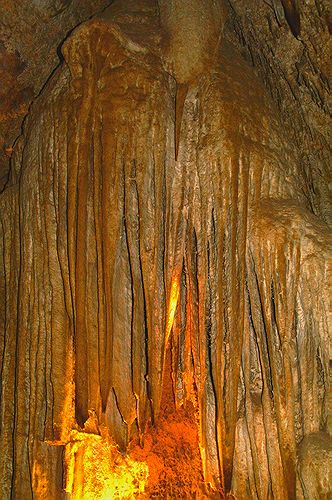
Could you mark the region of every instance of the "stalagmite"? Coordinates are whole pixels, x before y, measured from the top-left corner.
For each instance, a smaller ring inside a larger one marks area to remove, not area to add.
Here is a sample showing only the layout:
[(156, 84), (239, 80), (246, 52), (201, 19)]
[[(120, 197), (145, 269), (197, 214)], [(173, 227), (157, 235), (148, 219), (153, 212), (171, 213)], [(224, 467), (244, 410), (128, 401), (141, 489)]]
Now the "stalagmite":
[[(331, 442), (328, 415), (329, 359), (329, 281), (331, 274), (331, 233), (328, 225), (312, 209), (299, 149), (291, 142), (280, 113), (254, 69), (222, 34), (226, 11), (221, 2), (145, 0), (138, 2), (116, 0), (105, 11), (73, 30), (62, 46), (63, 61), (32, 105), (12, 154), (10, 179), (0, 197), (0, 270), (1, 377), (0, 498), (66, 498), (83, 498), (89, 494), (149, 498), (149, 469), (132, 443), (138, 442), (145, 454), (151, 436), (150, 452), (161, 461), (156, 442), (167, 425), (163, 404), (170, 393), (188, 428), (196, 422), (201, 465), (195, 453), (191, 455), (196, 468), (201, 466), (204, 480), (199, 498), (216, 498), (231, 494), (238, 498), (308, 498), (330, 494), (327, 475), (317, 449), (331, 462)], [(310, 463), (315, 463), (317, 481), (310, 480)], [(188, 450), (196, 444), (194, 432), (187, 444)], [(175, 416), (172, 429), (182, 429)], [(90, 481), (94, 473), (100, 482)]]

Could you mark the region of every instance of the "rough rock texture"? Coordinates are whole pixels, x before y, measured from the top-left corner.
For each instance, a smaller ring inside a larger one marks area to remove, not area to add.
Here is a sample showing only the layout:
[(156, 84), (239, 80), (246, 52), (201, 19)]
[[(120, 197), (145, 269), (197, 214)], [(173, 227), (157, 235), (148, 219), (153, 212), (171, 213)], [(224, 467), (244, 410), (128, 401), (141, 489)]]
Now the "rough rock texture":
[(299, 450), (299, 474), (305, 499), (328, 499), (331, 495), (332, 469), (332, 445), (331, 440), (323, 433), (313, 433), (305, 437), (301, 443)]
[[(329, 122), (330, 111), (329, 100), (331, 69), (329, 54), (331, 50), (332, 15), (328, 0), (266, 0), (226, 0), (225, 4), (229, 7), (230, 21), (226, 27), (227, 36), (243, 48), (245, 55), (256, 66), (277, 103), (284, 111), (283, 119), (289, 120), (291, 115), (290, 129), (295, 122), (297, 132), (292, 135), (292, 139), (303, 152), (302, 161), (305, 167), (311, 202), (317, 214), (331, 220), (331, 189), (328, 185), (331, 177), (329, 162), (331, 140)], [(9, 0), (2, 0), (0, 7), (0, 77), (1, 81), (0, 100), (0, 189), (6, 181), (13, 144), (18, 135), (22, 121), (34, 96), (39, 93), (46, 79), (59, 62), (59, 46), (65, 36), (84, 19), (101, 10), (111, 2), (107, 0), (40, 0), (13, 2)], [(190, 3), (199, 8), (195, 10), (191, 7), (190, 18), (195, 17), (196, 10), (207, 21), (200, 5), (208, 3), (195, 0)], [(218, 12), (221, 3), (209, 1)], [(166, 7), (177, 3), (173, 2), (163, 2)], [(164, 7), (160, 1), (161, 13)]]
[(230, 25), (227, 34), (234, 43), (239, 42), (244, 55), (258, 70), (282, 114), (282, 119), (289, 124), (289, 140), (301, 153), (301, 163), (305, 178), (307, 195), (312, 211), (330, 224), (332, 220), (331, 149), (331, 108), (330, 101), (331, 79), (332, 17), (331, 6), (327, 0), (267, 0), (263, 2), (248, 2), (244, 0), (227, 0), (230, 7)]
[[(329, 340), (328, 333), (331, 236), (324, 211), (325, 169), (319, 181), (304, 159), (307, 132), (300, 120), (292, 132), (283, 104), (276, 101), (230, 39), (231, 18), (223, 40), (213, 25), (209, 34), (217, 53), (204, 62), (204, 71), (189, 68), (194, 77), (177, 82), (177, 71), (170, 72), (171, 23), (183, 29), (192, 3), (174, 1), (165, 24), (156, 3), (146, 0), (139, 2), (115, 2), (105, 13), (75, 29), (62, 48), (64, 60), (32, 105), (13, 155), (10, 179), (0, 198), (1, 340), (1, 498), (60, 498), (63, 493), (63, 450), (74, 427), (84, 428), (92, 411), (98, 425), (106, 427), (122, 451), (135, 435), (142, 439), (150, 421), (159, 423), (167, 346), (171, 346), (173, 388), (177, 407), (191, 400), (199, 416), (198, 429), (204, 479), (219, 494), (231, 492), (238, 498), (313, 498), (329, 494), (317, 449), (330, 453), (331, 439), (328, 433)], [(172, 48), (177, 63), (190, 54), (200, 62), (200, 46), (196, 49), (190, 36), (177, 53), (177, 43)], [(177, 85), (190, 82), (178, 106)], [(311, 454), (315, 463), (316, 479), (307, 478)], [(197, 16), (191, 30), (203, 30)], [(308, 183), (308, 168), (315, 180)], [(174, 142), (179, 141), (177, 161)], [(179, 136), (174, 132), (181, 119)], [(321, 191), (312, 190), (315, 181)]]
[(50, 74), (59, 63), (58, 47), (70, 31), (81, 22), (105, 7), (110, 2), (106, 0), (31, 0), (22, 0), (18, 1), (2, 0), (0, 6), (0, 192), (8, 177), (9, 161), (14, 143), (21, 131), (22, 120), (26, 115), (33, 98), (38, 95)]

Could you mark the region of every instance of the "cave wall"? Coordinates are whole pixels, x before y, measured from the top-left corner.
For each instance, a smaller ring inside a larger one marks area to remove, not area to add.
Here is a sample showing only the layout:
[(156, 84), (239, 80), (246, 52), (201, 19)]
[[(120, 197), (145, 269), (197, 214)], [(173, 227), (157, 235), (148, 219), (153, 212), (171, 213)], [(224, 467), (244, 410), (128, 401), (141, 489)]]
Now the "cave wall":
[[(252, 68), (226, 40), (221, 43), (214, 64), (188, 86), (183, 108), (178, 158), (175, 162), (175, 137), (176, 82), (169, 72), (162, 53), (152, 49), (153, 25), (145, 38), (119, 13), (112, 11), (77, 28), (62, 48), (64, 61), (31, 107), (12, 159), (11, 178), (1, 197), (1, 337), (1, 465), (3, 498), (61, 497), (63, 485), (63, 448), (75, 423), (83, 427), (92, 410), (107, 428), (123, 451), (133, 434), (143, 434), (149, 419), (158, 422), (166, 348), (171, 342), (174, 391), (177, 405), (192, 397), (194, 385), (200, 414), (199, 435), (205, 479), (216, 488), (232, 491), (238, 498), (302, 498), (308, 481), (301, 467), (308, 455), (299, 445), (305, 435), (328, 444), (328, 293), (330, 232), (323, 220), (313, 213), (299, 150), (295, 148), (279, 111)], [(312, 488), (324, 487), (324, 468), (318, 466), (318, 479)], [(155, 9), (147, 8), (144, 19), (155, 18)]]
[(332, 42), (331, 6), (324, 0), (302, 1), (290, 0), (258, 2), (254, 1), (249, 5), (245, 0), (229, 0), (229, 28), (226, 35), (240, 48), (242, 54), (258, 71), (289, 129), (289, 138), (297, 149), (301, 152), (301, 162), (306, 184), (306, 190), (311, 209), (315, 214), (331, 225), (332, 208), (331, 184), (331, 117), (330, 94), (331, 69), (330, 58)]
[(69, 32), (76, 26), (107, 6), (110, 3), (106, 0), (42, 0), (22, 0), (16, 3), (9, 0), (3, 0), (0, 6), (0, 77), (1, 81), (0, 98), (0, 190), (2, 190), (8, 179), (9, 169), (9, 159), (12, 153), (14, 144), (21, 131), (22, 122), (27, 114), (31, 103), (40, 92), (49, 76), (59, 64), (60, 51), (57, 49)]

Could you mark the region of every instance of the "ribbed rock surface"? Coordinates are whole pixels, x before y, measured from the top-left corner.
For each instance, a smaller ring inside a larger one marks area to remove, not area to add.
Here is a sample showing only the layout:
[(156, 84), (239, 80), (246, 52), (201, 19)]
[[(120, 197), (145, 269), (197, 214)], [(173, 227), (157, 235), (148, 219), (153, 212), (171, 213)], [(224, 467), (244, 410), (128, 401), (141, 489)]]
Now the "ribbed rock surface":
[[(299, 451), (304, 468), (298, 469), (297, 451), (303, 437), (321, 432), (327, 442), (328, 371), (329, 255), (331, 236), (324, 221), (313, 213), (300, 154), (278, 109), (251, 68), (229, 42), (221, 41), (215, 59), (191, 82), (183, 106), (179, 154), (175, 162), (174, 133), (176, 82), (169, 73), (155, 6), (145, 1), (137, 13), (112, 10), (78, 28), (63, 45), (64, 61), (32, 106), (14, 154), (10, 182), (0, 198), (1, 285), (4, 299), (0, 301), (1, 339), (1, 497), (6, 498), (61, 498), (63, 483), (63, 448), (76, 421), (82, 428), (92, 411), (100, 424), (105, 424), (122, 451), (136, 433), (143, 437), (148, 421), (158, 422), (167, 345), (171, 344), (174, 391), (177, 406), (196, 395), (199, 417), (199, 436), (205, 481), (240, 498), (302, 498), (306, 479), (305, 450), (313, 446), (309, 438)], [(314, 483), (311, 491), (321, 491)]]

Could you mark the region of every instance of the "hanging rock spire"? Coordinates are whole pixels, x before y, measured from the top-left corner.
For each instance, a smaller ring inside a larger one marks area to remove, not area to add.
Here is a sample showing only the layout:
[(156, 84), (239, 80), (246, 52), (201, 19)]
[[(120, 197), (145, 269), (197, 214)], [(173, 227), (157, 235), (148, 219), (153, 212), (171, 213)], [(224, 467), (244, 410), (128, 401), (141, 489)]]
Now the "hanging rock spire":
[(209, 71), (215, 60), (225, 19), (225, 11), (220, 0), (170, 0), (158, 0), (161, 25), (164, 31), (163, 50), (163, 59), (166, 70), (176, 79), (175, 116), (174, 138), (175, 144), (175, 158), (177, 161), (179, 150), (182, 119), (184, 105), (189, 88), (203, 74)]

